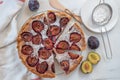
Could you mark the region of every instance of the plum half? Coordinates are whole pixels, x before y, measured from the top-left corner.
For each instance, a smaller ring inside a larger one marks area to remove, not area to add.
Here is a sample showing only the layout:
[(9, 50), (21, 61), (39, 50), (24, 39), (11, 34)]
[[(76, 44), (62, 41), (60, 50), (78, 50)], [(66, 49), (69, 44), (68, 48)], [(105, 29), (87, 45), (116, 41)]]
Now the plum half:
[(88, 60), (93, 64), (97, 64), (100, 60), (100, 55), (98, 53), (94, 52), (89, 52), (88, 56), (87, 57)]
[(87, 61), (83, 61), (80, 68), (81, 68), (81, 71), (86, 74), (91, 73), (93, 71), (93, 67), (91, 63), (90, 62), (86, 60)]

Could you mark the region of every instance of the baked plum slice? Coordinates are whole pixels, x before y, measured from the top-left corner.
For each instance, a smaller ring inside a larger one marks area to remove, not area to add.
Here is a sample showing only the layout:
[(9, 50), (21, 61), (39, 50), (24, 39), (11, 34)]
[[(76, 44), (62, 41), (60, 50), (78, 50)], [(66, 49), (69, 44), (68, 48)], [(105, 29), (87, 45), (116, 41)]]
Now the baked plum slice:
[(40, 48), (38, 52), (40, 58), (45, 59), (45, 60), (48, 59), (51, 55), (51, 53), (45, 48)]
[(43, 22), (38, 20), (34, 20), (32, 23), (32, 28), (35, 32), (40, 33), (44, 28), (44, 23)]
[(33, 53), (33, 49), (32, 46), (28, 45), (23, 45), (21, 49), (21, 52), (25, 55), (29, 55)]
[(26, 59), (27, 64), (32, 67), (36, 66), (36, 65), (39, 61), (39, 59), (34, 56), (28, 56)]
[(22, 32), (21, 37), (25, 42), (30, 42), (32, 39), (32, 33), (28, 32)]
[(80, 41), (81, 39), (81, 34), (77, 33), (78, 32), (74, 32), (70, 34), (70, 42), (76, 43)]
[(36, 68), (37, 72), (41, 73), (39, 74), (44, 74), (48, 69), (48, 64), (45, 60), (44, 62), (39, 63)]

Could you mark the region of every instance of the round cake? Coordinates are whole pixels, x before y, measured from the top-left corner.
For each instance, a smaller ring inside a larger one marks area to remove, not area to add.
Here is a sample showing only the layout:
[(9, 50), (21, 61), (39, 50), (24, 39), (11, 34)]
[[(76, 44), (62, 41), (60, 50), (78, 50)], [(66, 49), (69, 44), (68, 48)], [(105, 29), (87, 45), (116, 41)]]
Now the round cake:
[(38, 14), (35, 15), (29, 18), (24, 24), (19, 32), (17, 39), (17, 44), (18, 52), (19, 56), (23, 63), (30, 71), (39, 76), (45, 78), (54, 78), (56, 74), (55, 73), (55, 64), (54, 66), (55, 59), (54, 61), (55, 57), (61, 68), (66, 74), (68, 74), (76, 68), (80, 63), (82, 59), (82, 56), (78, 54), (80, 53), (80, 52), (86, 49), (86, 45), (84, 33), (82, 29), (81, 28), (80, 24), (75, 21), (70, 15), (65, 13), (65, 12), (56, 11), (48, 10), (48, 11)]

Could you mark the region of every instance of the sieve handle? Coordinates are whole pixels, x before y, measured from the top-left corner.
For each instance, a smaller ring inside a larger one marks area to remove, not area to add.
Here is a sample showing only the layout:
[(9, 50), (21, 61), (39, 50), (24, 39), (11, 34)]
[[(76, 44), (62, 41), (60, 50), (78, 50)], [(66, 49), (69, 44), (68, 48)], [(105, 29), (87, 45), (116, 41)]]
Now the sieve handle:
[(108, 54), (107, 49), (107, 48), (103, 34), (102, 27), (101, 28), (101, 33), (103, 44), (105, 52), (106, 58), (108, 59), (112, 59), (112, 50), (110, 41), (108, 33), (106, 27), (104, 27), (106, 36), (107, 36), (108, 46), (110, 53), (111, 54)]

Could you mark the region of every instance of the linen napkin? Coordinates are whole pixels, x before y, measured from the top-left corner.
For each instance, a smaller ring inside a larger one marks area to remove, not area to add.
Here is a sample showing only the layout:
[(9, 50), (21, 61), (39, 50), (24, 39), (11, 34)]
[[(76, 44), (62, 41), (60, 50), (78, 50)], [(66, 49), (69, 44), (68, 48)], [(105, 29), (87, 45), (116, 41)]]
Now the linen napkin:
[(0, 48), (5, 46), (9, 44), (13, 41), (14, 41), (16, 37), (14, 36), (17, 35), (16, 30), (17, 26), (16, 28), (17, 23), (16, 20), (16, 16), (21, 8), (23, 4), (23, 2), (19, 0), (9, 0), (11, 1), (7, 0), (3, 0), (5, 1), (1, 1), (0, 8)]
[(26, 0), (0, 0), (0, 80), (39, 80), (41, 79), (37, 76), (28, 71), (24, 65), (23, 65), (18, 56), (16, 46), (16, 39), (18, 30), (17, 26), (18, 28), (18, 23), (19, 23), (17, 19), (18, 15), (20, 14), (21, 10), (24, 6), (24, 1)]

